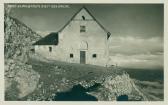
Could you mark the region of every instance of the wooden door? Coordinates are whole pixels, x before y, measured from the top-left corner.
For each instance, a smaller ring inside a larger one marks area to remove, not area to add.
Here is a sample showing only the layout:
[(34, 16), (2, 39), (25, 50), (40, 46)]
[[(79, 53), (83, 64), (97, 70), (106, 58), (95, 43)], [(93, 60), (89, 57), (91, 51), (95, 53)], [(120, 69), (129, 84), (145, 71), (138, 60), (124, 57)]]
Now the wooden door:
[(80, 62), (81, 64), (85, 64), (86, 62), (86, 52), (84, 51), (80, 51)]

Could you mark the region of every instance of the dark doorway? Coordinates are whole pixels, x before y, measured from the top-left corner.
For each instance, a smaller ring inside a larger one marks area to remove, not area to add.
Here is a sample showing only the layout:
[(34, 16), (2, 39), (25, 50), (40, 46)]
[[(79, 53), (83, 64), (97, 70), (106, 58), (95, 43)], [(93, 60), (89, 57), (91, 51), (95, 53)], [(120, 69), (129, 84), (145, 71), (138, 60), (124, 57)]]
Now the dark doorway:
[(80, 51), (80, 62), (81, 64), (85, 64), (86, 62), (86, 55), (85, 51)]

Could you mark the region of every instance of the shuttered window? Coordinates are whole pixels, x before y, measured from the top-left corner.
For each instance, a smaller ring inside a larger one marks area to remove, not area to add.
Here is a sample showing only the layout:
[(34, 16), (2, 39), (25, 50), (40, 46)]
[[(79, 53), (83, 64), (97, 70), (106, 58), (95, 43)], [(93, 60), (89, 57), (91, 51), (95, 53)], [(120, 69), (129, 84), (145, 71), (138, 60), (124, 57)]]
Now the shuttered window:
[(86, 32), (86, 26), (80, 26), (80, 32)]

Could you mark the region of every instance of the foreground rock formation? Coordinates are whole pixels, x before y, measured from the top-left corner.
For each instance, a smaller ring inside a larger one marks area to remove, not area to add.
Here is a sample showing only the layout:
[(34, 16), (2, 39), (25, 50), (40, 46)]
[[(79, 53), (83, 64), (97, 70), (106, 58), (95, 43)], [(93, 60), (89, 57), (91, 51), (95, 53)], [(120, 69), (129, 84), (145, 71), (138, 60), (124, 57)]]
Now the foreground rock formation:
[(136, 86), (134, 83), (134, 81), (130, 78), (128, 74), (123, 72), (123, 74), (121, 75), (117, 75), (116, 77), (110, 76), (106, 77), (104, 82), (102, 83), (102, 87), (97, 90), (99, 91), (89, 93), (92, 94), (92, 95), (97, 97), (99, 99), (97, 100), (104, 101), (116, 101), (117, 99), (117, 97), (119, 97), (123, 95), (129, 96), (128, 97), (128, 101), (146, 101), (148, 100), (146, 96), (141, 92), (140, 91)]

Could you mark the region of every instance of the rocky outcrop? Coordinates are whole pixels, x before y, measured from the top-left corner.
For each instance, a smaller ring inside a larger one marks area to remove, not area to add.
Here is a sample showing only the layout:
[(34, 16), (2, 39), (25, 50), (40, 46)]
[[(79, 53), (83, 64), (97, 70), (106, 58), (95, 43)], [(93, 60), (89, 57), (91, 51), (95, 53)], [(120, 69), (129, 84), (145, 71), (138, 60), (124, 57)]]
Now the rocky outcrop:
[[(32, 43), (33, 43), (39, 39), (40, 37), (39, 35), (34, 32), (28, 27), (24, 24), (16, 19), (11, 17), (7, 15), (5, 15), (4, 20), (4, 30), (5, 34), (4, 39), (5, 43), (4, 44), (5, 68), (5, 99), (8, 100), (16, 100), (25, 96), (34, 91), (39, 80), (40, 76), (39, 74), (32, 69), (32, 66), (27, 64), (27, 62), (29, 58), (30, 51)], [(12, 94), (13, 91), (18, 91), (16, 92)]]
[(27, 62), (28, 56), (28, 55), (30, 52), (30, 50), (32, 46), (31, 46), (33, 43), (41, 38), (40, 35), (39, 35), (33, 31), (28, 27), (24, 24), (16, 19), (7, 15), (5, 15), (4, 20), (5, 30), (4, 28), (5, 34), (4, 38), (5, 43), (5, 47), (4, 51), (5, 55), (5, 59), (15, 59), (19, 60), (23, 62)]
[(119, 97), (123, 95), (129, 96), (128, 97), (128, 102), (129, 100), (140, 101), (146, 101), (148, 100), (145, 95), (141, 92), (140, 91), (137, 87), (134, 82), (129, 76), (127, 73), (123, 73), (122, 75), (117, 75), (116, 77), (110, 76), (104, 78), (104, 82), (102, 83), (102, 87), (100, 88), (95, 92), (94, 91), (89, 94), (91, 94), (96, 97), (99, 99), (97, 100), (104, 101), (116, 101), (117, 99), (117, 97)]
[(13, 84), (14, 80), (17, 84), (15, 88), (19, 90), (18, 97), (16, 98), (21, 98), (27, 95), (35, 90), (39, 80), (40, 76), (38, 73), (33, 70), (31, 65), (27, 65), (21, 62), (15, 61), (11, 59), (9, 61), (9, 58), (6, 62), (5, 60), (5, 86), (6, 92), (10, 91), (11, 85)]

